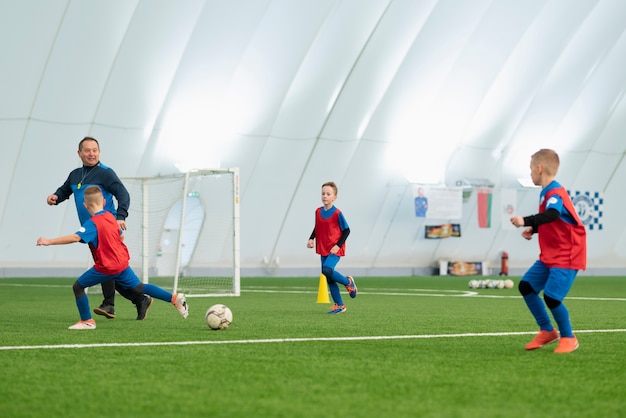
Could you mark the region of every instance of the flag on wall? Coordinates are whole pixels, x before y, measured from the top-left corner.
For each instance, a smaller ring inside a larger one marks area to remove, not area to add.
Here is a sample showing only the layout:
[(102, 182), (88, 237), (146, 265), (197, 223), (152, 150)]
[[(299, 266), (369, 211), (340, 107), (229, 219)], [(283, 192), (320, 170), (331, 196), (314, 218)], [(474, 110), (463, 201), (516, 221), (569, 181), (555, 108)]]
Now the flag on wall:
[(492, 196), (493, 189), (489, 188), (478, 188), (477, 193), (477, 203), (478, 223), (480, 228), (491, 228), (491, 218)]
[(603, 228), (602, 222), (604, 198), (602, 192), (574, 191), (568, 191), (568, 192), (579, 217), (582, 223), (586, 226), (588, 230), (602, 230)]

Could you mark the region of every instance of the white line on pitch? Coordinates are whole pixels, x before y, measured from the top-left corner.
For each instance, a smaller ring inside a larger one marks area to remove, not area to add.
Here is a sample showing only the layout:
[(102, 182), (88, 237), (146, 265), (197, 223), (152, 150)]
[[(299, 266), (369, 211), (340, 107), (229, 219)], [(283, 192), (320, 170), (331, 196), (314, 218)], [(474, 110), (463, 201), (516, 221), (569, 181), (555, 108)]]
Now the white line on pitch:
[[(434, 297), (495, 298), (501, 299), (506, 298), (520, 299), (522, 295), (510, 295), (482, 294), (475, 291), (461, 290), (422, 289), (404, 289), (400, 292), (390, 292), (396, 289), (378, 289), (377, 291), (373, 290), (369, 291), (359, 291), (359, 295), (397, 296), (419, 296)], [(269, 293), (292, 294), (317, 294), (318, 290), (311, 290), (308, 288), (293, 288), (246, 288), (241, 290), (242, 293)], [(592, 297), (584, 297), (568, 296), (566, 300), (583, 300), (606, 301), (626, 301), (626, 298)], [(492, 291), (497, 292), (497, 290)]]
[[(412, 335), (374, 336), (336, 337), (304, 338), (290, 338), (268, 339), (217, 341), (185, 341), (163, 342), (123, 343), (77, 344), (42, 345), (32, 346), (0, 346), (0, 351), (42, 349), (75, 349), (94, 348), (163, 346), (207, 345), (242, 344), (255, 344), (320, 341), (361, 341), (384, 340), (417, 339), (453, 338), (474, 337), (491, 337), (525, 335), (535, 335), (536, 331), (528, 332), (474, 333), (450, 334)], [(626, 332), (626, 329), (608, 329), (604, 330), (576, 330), (575, 333), (615, 333)]]
[[(497, 299), (509, 298), (520, 299), (521, 295), (510, 295), (482, 294), (475, 291), (467, 290), (418, 289), (373, 289), (370, 291), (360, 291), (359, 294), (364, 295), (395, 296), (419, 296), (442, 297), (461, 297), (484, 298), (499, 298)], [(270, 293), (293, 294), (316, 294), (319, 290), (306, 287), (273, 287), (252, 286), (241, 289), (241, 293)], [(4, 283), (0, 282), (0, 286), (22, 287), (67, 288), (69, 285), (22, 284), (12, 283)], [(607, 301), (626, 301), (626, 298), (588, 297), (567, 296), (567, 300), (584, 300)], [(400, 290), (395, 293), (394, 290)], [(492, 291), (497, 292), (497, 290)]]

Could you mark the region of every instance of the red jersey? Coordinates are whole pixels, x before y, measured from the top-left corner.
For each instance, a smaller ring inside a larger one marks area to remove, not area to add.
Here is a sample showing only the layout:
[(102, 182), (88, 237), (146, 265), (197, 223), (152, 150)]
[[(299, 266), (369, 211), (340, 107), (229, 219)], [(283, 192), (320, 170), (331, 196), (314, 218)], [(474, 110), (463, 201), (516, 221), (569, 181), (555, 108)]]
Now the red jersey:
[(586, 230), (579, 218), (571, 200), (563, 187), (558, 187), (548, 191), (539, 208), (539, 213), (545, 212), (546, 208), (546, 203), (552, 195), (557, 195), (562, 199), (564, 210), (565, 208), (576, 222), (574, 225), (566, 222), (560, 217), (554, 221), (539, 225), (538, 232), (540, 251), (540, 259), (546, 266), (550, 267), (564, 268), (578, 270), (584, 270), (586, 267)]
[(95, 263), (94, 267), (98, 272), (109, 275), (114, 275), (119, 273), (129, 267), (130, 256), (127, 247), (123, 242), (120, 235), (120, 228), (114, 216), (109, 212), (104, 212), (93, 216), (91, 219), (97, 228), (98, 245), (96, 249), (91, 243), (89, 245), (92, 251)]
[[(315, 223), (316, 253), (322, 256), (328, 256), (332, 247), (337, 244), (342, 235), (342, 231), (340, 226), (339, 219), (340, 210), (336, 208), (330, 217), (326, 219), (321, 216), (322, 207), (316, 209)], [(345, 242), (340, 248), (336, 255), (341, 256), (345, 256)]]

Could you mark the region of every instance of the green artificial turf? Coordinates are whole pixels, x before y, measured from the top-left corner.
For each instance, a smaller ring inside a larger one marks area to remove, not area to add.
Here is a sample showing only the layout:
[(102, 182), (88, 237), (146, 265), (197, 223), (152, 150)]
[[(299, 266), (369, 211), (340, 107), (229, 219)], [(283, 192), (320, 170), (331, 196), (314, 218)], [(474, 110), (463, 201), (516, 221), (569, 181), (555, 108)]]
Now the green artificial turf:
[[(318, 278), (243, 278), (241, 297), (189, 298), (190, 316), (184, 321), (172, 305), (155, 300), (145, 321), (135, 321), (135, 307), (118, 295), (116, 302), (117, 319), (96, 318), (97, 330), (71, 331), (66, 328), (79, 319), (71, 290), (72, 279), (0, 279), (0, 376), (0, 412), (3, 417), (442, 417), (621, 417), (626, 407), (626, 278), (579, 276), (566, 302), (581, 347), (572, 354), (554, 354), (555, 344), (527, 353), (523, 347), (538, 330), (516, 289), (468, 289), (467, 279), (451, 277), (357, 278), (359, 296), (353, 300), (341, 289), (348, 311), (339, 315), (326, 315), (329, 304), (317, 303)], [(206, 308), (218, 302), (228, 305), (234, 313), (234, 323), (225, 331), (211, 331), (203, 321)], [(101, 302), (101, 295), (91, 293), (92, 308)]]

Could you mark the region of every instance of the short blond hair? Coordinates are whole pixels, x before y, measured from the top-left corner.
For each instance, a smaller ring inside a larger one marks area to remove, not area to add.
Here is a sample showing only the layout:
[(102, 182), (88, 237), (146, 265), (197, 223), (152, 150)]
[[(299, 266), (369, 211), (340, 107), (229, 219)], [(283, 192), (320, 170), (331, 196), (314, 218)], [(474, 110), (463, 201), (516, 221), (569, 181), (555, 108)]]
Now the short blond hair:
[(97, 186), (90, 186), (85, 189), (84, 196), (85, 202), (89, 205), (97, 203), (99, 203), (103, 198), (102, 190)]
[(335, 183), (331, 181), (325, 183), (322, 185), (322, 189), (323, 188), (327, 186), (330, 187), (334, 190), (334, 194), (337, 195), (338, 193), (338, 189)]
[(541, 149), (535, 153), (531, 157), (531, 162), (535, 165), (541, 165), (546, 174), (553, 176), (557, 174), (560, 164), (560, 160), (558, 154), (554, 150), (550, 149)]

